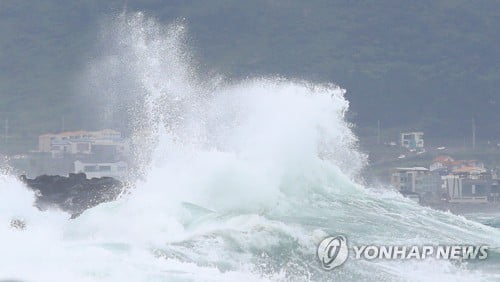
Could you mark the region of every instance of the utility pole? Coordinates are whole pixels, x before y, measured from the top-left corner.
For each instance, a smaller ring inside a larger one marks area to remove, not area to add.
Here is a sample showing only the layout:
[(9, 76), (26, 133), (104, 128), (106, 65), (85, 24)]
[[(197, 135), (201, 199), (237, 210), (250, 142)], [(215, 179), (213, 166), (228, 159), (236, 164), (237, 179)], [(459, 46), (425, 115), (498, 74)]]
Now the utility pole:
[(65, 130), (65, 118), (66, 117), (62, 116), (61, 123), (61, 132), (64, 132)]
[(7, 117), (4, 122), (4, 143), (7, 144), (9, 131), (9, 121)]
[(476, 131), (475, 120), (476, 119), (472, 118), (472, 149), (475, 150), (476, 148)]
[(380, 127), (380, 120), (378, 120), (377, 123), (377, 144), (380, 145), (381, 138)]

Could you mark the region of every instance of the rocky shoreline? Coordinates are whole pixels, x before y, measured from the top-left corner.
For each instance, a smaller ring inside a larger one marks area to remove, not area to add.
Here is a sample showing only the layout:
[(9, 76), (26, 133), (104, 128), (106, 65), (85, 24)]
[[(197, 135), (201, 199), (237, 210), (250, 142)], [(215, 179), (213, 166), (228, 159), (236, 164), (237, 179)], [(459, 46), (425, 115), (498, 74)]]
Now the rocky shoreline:
[(44, 210), (50, 207), (56, 207), (71, 214), (71, 218), (77, 217), (87, 209), (91, 208), (105, 202), (114, 201), (124, 190), (124, 183), (111, 177), (93, 178), (89, 179), (83, 172), (78, 174), (69, 174), (68, 177), (56, 175), (43, 175), (30, 179), (23, 175), (19, 177), (22, 182), (26, 184), (26, 186), (34, 191), (36, 196), (36, 206), (41, 209)]

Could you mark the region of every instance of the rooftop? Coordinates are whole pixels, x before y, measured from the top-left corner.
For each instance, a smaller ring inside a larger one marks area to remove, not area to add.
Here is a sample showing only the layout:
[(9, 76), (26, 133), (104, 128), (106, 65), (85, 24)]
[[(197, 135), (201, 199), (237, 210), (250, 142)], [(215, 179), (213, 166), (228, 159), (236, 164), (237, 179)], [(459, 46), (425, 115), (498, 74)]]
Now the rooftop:
[(428, 171), (430, 170), (424, 167), (399, 167), (394, 170), (401, 171)]
[(486, 172), (486, 170), (482, 168), (478, 167), (472, 167), (466, 166), (468, 167), (463, 167), (453, 170), (453, 173), (481, 173)]

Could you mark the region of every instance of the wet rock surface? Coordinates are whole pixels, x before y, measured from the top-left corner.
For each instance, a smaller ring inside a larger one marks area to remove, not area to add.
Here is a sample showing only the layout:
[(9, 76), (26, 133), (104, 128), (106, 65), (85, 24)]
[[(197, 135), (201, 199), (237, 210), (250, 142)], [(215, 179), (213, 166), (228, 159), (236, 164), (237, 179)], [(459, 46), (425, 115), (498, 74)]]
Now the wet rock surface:
[(120, 195), (123, 190), (124, 184), (120, 181), (111, 177), (93, 178), (89, 180), (84, 173), (70, 174), (68, 177), (56, 175), (42, 175), (30, 180), (23, 175), (20, 178), (27, 186), (35, 191), (36, 197), (36, 204), (41, 210), (54, 206), (59, 208), (71, 214), (72, 218), (76, 217), (87, 209), (102, 203), (114, 200)]

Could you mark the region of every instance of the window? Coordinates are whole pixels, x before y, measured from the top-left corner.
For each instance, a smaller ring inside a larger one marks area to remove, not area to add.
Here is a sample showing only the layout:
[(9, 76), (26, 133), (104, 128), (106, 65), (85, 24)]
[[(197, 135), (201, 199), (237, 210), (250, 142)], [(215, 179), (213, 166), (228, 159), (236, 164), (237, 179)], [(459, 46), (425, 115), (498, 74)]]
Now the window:
[(111, 166), (99, 166), (99, 171), (111, 171)]
[(84, 172), (96, 172), (97, 170), (97, 166), (91, 165), (86, 165), (88, 166), (84, 166)]

